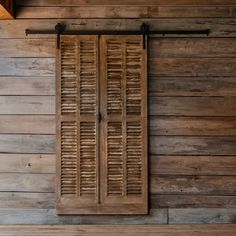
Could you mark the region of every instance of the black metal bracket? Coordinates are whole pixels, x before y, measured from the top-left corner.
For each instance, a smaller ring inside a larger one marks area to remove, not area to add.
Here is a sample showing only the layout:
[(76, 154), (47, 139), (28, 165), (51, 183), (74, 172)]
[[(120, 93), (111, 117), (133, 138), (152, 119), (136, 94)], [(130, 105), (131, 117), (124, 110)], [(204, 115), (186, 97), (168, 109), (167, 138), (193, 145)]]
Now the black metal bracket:
[(65, 26), (63, 24), (59, 23), (55, 26), (55, 30), (31, 30), (27, 29), (25, 30), (26, 36), (30, 34), (56, 34), (57, 36), (57, 47), (59, 50), (60, 44), (60, 35), (143, 35), (143, 47), (145, 50), (146, 46), (146, 37), (150, 35), (160, 35), (164, 36), (169, 35), (204, 35), (208, 36), (210, 32), (210, 30), (209, 29), (203, 30), (150, 30), (148, 24), (144, 23), (140, 26), (140, 30), (65, 30)]

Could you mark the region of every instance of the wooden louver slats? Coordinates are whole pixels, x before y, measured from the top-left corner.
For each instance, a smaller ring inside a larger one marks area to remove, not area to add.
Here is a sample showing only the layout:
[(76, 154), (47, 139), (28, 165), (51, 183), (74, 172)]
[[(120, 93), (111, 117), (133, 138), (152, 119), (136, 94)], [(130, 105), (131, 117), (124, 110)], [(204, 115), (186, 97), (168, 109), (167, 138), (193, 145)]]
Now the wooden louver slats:
[(57, 104), (57, 213), (68, 214), (147, 214), (147, 109), (146, 52), (143, 48), (143, 36), (137, 36), (82, 36), (61, 36), (61, 48), (58, 55)]

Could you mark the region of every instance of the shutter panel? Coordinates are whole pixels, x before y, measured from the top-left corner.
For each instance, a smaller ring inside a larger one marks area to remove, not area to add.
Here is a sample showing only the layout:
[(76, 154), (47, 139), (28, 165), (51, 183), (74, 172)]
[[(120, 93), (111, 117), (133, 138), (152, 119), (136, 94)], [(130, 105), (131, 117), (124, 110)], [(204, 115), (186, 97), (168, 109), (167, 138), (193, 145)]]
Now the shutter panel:
[(58, 56), (57, 69), (57, 209), (59, 214), (84, 214), (94, 212), (97, 206), (99, 193), (98, 188), (98, 160), (99, 156), (98, 149), (98, 125), (96, 121), (96, 115), (98, 111), (98, 69), (98, 44), (96, 36), (61, 36), (60, 51)]
[(107, 209), (107, 213), (116, 214), (147, 214), (147, 113), (147, 58), (146, 51), (143, 47), (143, 36), (102, 36), (100, 44), (100, 48), (102, 48), (101, 57), (101, 81), (102, 90), (101, 105), (102, 119), (101, 126), (102, 130), (101, 155), (101, 199), (103, 206)]

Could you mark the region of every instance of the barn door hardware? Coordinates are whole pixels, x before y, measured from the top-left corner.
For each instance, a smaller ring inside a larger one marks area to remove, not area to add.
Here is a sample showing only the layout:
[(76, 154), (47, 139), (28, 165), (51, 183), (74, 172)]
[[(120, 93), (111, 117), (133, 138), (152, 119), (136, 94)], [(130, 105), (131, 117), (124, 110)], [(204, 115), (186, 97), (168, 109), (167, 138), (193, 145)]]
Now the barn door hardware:
[(141, 25), (139, 30), (65, 30), (65, 26), (63, 24), (59, 23), (55, 26), (55, 30), (34, 30), (26, 29), (25, 31), (26, 35), (33, 34), (53, 34), (57, 35), (57, 47), (59, 50), (60, 44), (60, 35), (143, 35), (143, 48), (145, 49), (146, 45), (145, 44), (145, 37), (153, 35), (160, 35), (164, 36), (173, 35), (209, 35), (210, 31), (209, 29), (203, 30), (149, 30), (149, 25), (145, 23)]

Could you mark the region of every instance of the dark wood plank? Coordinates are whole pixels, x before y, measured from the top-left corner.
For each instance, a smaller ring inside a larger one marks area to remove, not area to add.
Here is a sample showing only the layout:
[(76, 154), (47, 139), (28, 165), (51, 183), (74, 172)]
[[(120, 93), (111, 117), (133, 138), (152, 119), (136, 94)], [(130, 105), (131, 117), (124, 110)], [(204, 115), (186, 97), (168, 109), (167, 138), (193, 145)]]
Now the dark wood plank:
[(152, 115), (178, 116), (232, 116), (236, 116), (236, 97), (149, 97), (149, 114)]
[(6, 172), (23, 173), (55, 173), (55, 155), (30, 154), (0, 154), (0, 164), (1, 162), (0, 169), (0, 173)]
[(151, 201), (150, 204), (152, 209), (165, 208), (165, 207), (172, 208), (227, 208), (231, 209), (236, 207), (236, 197), (234, 196), (219, 196), (211, 195), (213, 196), (205, 195), (151, 195), (150, 197)]
[[(211, 136), (235, 136), (236, 132), (236, 119), (233, 117), (185, 117), (177, 116), (179, 117), (157, 116), (149, 116), (149, 135), (178, 135)], [(0, 117), (0, 125), (1, 123), (1, 115)]]
[(227, 76), (231, 76), (231, 77), (236, 75), (236, 58), (232, 58), (228, 60), (221, 58), (156, 58), (154, 59), (150, 59), (150, 65), (149, 72), (151, 76), (179, 76), (177, 77), (184, 76), (188, 76), (186, 77), (193, 76), (220, 76), (222, 77)]
[(152, 96), (235, 96), (236, 88), (236, 82), (235, 77), (149, 77), (149, 95)]
[(3, 153), (13, 153), (11, 154), (18, 153), (33, 153), (38, 154), (36, 153), (43, 154), (50, 154), (55, 152), (55, 136), (53, 135), (17, 135), (5, 134), (1, 134), (0, 137), (0, 152)]
[(212, 224), (216, 223), (219, 224), (226, 223), (230, 223), (235, 224), (236, 222), (236, 217), (235, 219), (236, 213), (236, 209), (231, 208), (231, 209), (218, 208), (214, 208), (210, 209), (209, 208), (189, 209), (182, 209), (176, 208), (178, 209), (169, 209), (169, 223), (172, 224), (180, 224), (184, 222), (186, 223), (184, 224)]
[[(4, 192), (8, 191), (35, 192), (46, 192), (50, 193), (54, 192), (55, 184), (55, 175), (53, 174), (26, 174), (6, 173), (0, 173), (0, 191), (4, 191)], [(3, 221), (1, 220), (0, 220), (1, 223)]]
[(55, 97), (53, 96), (0, 96), (0, 113), (1, 115), (10, 114), (45, 114), (54, 115), (55, 113)]
[(51, 95), (55, 95), (55, 78), (53, 77), (11, 77), (7, 76), (9, 77), (0, 77), (0, 95)]
[[(0, 211), (0, 220), (1, 224), (47, 224), (45, 225), (54, 224), (96, 224), (96, 235), (98, 235), (98, 228), (97, 224), (112, 224), (114, 228), (114, 224), (167, 224), (167, 209), (150, 210), (150, 214), (145, 216), (118, 216), (120, 215), (108, 216), (76, 216), (70, 215), (64, 216), (60, 216), (56, 214), (56, 210), (54, 209), (12, 209), (2, 208)], [(0, 227), (0, 235), (7, 236), (1, 233), (4, 231), (2, 231)], [(28, 231), (29, 234), (32, 235), (32, 231)], [(102, 233), (101, 236), (105, 234)]]
[[(207, 37), (236, 37), (236, 31), (232, 30), (232, 28), (236, 23), (236, 19), (216, 18), (212, 19), (202, 18), (195, 18), (183, 19), (179, 18), (175, 19), (169, 18), (167, 19), (145, 19), (145, 22), (147, 22), (152, 30), (169, 30), (188, 29), (193, 30), (207, 29), (211, 29), (211, 34)], [(33, 35), (25, 36), (25, 29), (33, 29), (37, 30), (41, 29), (48, 30), (52, 30), (58, 22), (58, 19), (47, 19), (49, 20), (42, 19), (22, 20), (20, 19), (16, 21), (0, 21), (0, 27), (1, 31), (0, 38), (46, 38), (50, 38), (55, 39), (55, 36), (51, 35)], [(63, 21), (66, 26), (68, 30), (96, 29), (115, 29), (119, 30), (122, 29), (135, 30), (139, 29), (141, 24), (143, 23), (143, 19), (76, 19), (67, 19)], [(204, 37), (199, 35), (195, 37)]]
[(143, 18), (151, 18), (184, 17), (193, 17), (197, 18), (206, 17), (210, 18), (219, 17), (232, 17), (232, 8), (230, 7), (200, 6), (202, 7), (194, 6), (177, 6), (179, 7), (173, 6), (164, 7), (160, 6), (144, 6), (127, 5), (123, 6), (119, 5), (113, 6), (105, 5), (89, 6), (83, 5), (85, 6), (69, 6), (65, 7), (55, 6), (25, 7), (25, 6), (17, 8), (16, 17), (19, 19), (33, 19), (37, 18), (39, 19), (46, 18), (44, 19), (53, 18), (62, 18), (64, 19), (69, 18), (73, 19), (74, 18), (109, 18), (107, 19), (116, 18), (132, 18), (136, 19)]
[(154, 194), (181, 194), (185, 195), (189, 194), (212, 195), (236, 195), (235, 187), (236, 181), (235, 176), (220, 176), (222, 177), (216, 176), (169, 176), (152, 176), (150, 181), (151, 193)]
[(63, 0), (65, 1), (57, 0), (16, 0), (16, 4), (22, 6), (69, 6), (90, 5), (141, 5), (152, 5), (156, 6), (157, 5), (186, 5), (219, 5), (235, 5), (235, 1), (233, 0), (223, 0), (225, 1), (219, 0), (120, 0), (113, 2), (115, 1), (105, 0)]
[(0, 68), (1, 68), (0, 72), (0, 76), (38, 76), (54, 76), (55, 74), (55, 59), (53, 58), (0, 58)]
[(55, 209), (55, 193), (44, 193), (16, 192), (0, 192), (0, 209), (3, 208), (12, 208), (19, 209), (17, 208), (32, 209)]
[(51, 57), (55, 57), (56, 51), (56, 45), (55, 40), (51, 39), (43, 40), (45, 39), (7, 39), (9, 40), (0, 39), (0, 57)]
[(236, 156), (164, 156), (160, 155), (158, 156), (152, 155), (154, 156), (149, 156), (150, 170), (151, 174), (166, 175), (219, 175), (217, 176), (226, 175), (236, 175)]
[(0, 115), (0, 133), (3, 134), (51, 134), (55, 134), (55, 116), (53, 115)]
[(236, 43), (234, 39), (228, 38), (158, 38), (160, 39), (154, 38), (149, 39), (150, 54), (150, 58), (206, 58), (229, 57), (235, 57), (236, 51)]
[(150, 154), (169, 155), (220, 155), (218, 156), (225, 155), (236, 155), (236, 137), (204, 137), (182, 136), (150, 136), (150, 143), (149, 150)]

